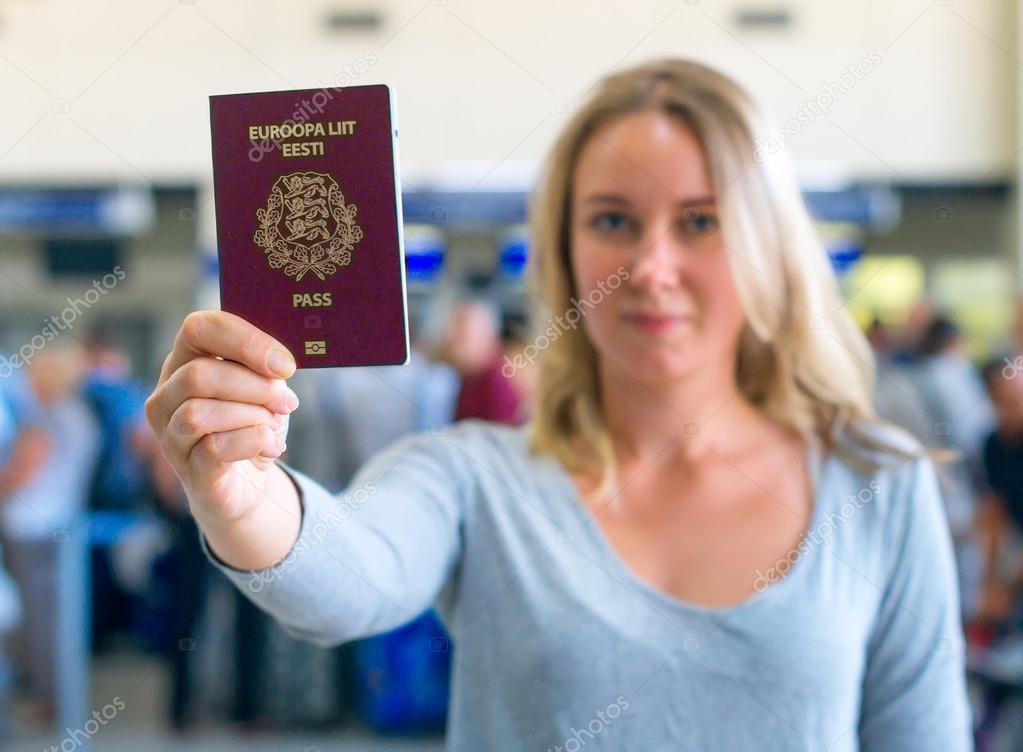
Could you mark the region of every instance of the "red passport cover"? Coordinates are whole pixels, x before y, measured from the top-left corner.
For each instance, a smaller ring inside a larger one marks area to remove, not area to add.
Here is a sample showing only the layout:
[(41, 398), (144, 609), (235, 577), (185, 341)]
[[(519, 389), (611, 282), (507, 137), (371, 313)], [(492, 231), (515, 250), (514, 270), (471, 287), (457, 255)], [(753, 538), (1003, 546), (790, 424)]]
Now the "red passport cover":
[(409, 352), (400, 187), (397, 171), (397, 132), (392, 91), (386, 84), (334, 88), (219, 95), (210, 96), (212, 148), (221, 300), (222, 309), (238, 315), (285, 343), (301, 367), (358, 366), (408, 363)]

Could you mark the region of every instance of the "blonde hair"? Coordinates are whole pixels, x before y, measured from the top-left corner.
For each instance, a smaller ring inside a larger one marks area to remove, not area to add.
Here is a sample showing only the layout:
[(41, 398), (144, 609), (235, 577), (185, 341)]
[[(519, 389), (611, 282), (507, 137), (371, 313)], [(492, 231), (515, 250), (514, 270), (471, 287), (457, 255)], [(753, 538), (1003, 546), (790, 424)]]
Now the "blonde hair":
[[(866, 472), (880, 468), (886, 455), (904, 459), (920, 455), (918, 440), (878, 418), (872, 406), (874, 359), (866, 338), (844, 310), (838, 285), (807, 211), (789, 161), (783, 153), (758, 159), (758, 147), (770, 134), (770, 124), (751, 97), (731, 79), (699, 63), (664, 58), (602, 78), (591, 98), (578, 109), (549, 152), (531, 203), (531, 288), (540, 295), (533, 310), (566, 312), (574, 303), (570, 253), (572, 177), (582, 148), (598, 129), (622, 116), (642, 110), (656, 110), (686, 125), (699, 138), (718, 199), (720, 224), (732, 272), (746, 317), (737, 352), (736, 375), (739, 390), (763, 413), (838, 452)], [(566, 329), (539, 356), (530, 444), (532, 451), (555, 456), (571, 471), (598, 472), (600, 481), (593, 498), (616, 487), (614, 446), (601, 410), (596, 350), (581, 327)], [(887, 439), (872, 428), (889, 428)]]

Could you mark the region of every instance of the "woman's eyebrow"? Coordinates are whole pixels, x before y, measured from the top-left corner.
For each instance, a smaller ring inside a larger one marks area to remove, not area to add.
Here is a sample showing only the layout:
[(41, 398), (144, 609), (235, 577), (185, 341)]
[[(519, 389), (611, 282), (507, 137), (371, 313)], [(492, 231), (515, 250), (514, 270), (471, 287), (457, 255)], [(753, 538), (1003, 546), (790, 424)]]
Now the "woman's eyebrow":
[(584, 203), (612, 203), (628, 205), (630, 202), (625, 197), (618, 194), (604, 193), (598, 193), (587, 196), (583, 199)]

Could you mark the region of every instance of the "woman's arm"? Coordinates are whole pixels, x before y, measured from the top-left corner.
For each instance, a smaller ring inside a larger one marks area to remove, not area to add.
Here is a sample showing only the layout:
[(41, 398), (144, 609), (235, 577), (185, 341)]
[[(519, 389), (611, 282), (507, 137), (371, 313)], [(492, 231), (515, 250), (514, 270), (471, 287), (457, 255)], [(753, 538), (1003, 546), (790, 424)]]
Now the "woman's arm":
[(976, 519), (976, 531), (979, 545), (981, 549), (983, 570), (985, 580), (992, 576), (997, 561), (999, 557), (1002, 537), (1008, 521), (1002, 502), (992, 491), (981, 498)]
[(451, 461), (455, 449), (431, 434), (407, 438), (374, 458), (357, 475), (347, 493), (332, 498), (321, 486), (295, 472), (288, 475), (276, 461), (286, 449), (282, 433), (299, 400), (283, 381), (295, 372), (295, 360), (281, 343), (239, 317), (224, 311), (200, 311), (187, 316), (165, 361), (157, 387), (146, 403), (146, 416), (163, 453), (181, 482), (191, 511), (201, 529), (208, 552), (217, 551), (220, 566), (257, 603), (296, 633), (329, 645), (403, 623), (431, 603), (459, 550), (458, 526), (465, 489), (465, 462)]
[(965, 656), (952, 543), (933, 464), (929, 459), (915, 460), (907, 491), (892, 498), (893, 535), (882, 543), (891, 547), (891, 567), (868, 646), (859, 727), (861, 749), (865, 752), (904, 752), (910, 750), (933, 752), (965, 752), (972, 749), (971, 720), (965, 685)]
[[(1000, 572), (999, 562), (1001, 558), (1006, 532), (1011, 524), (1002, 501), (995, 492), (989, 492), (981, 498), (975, 524), (975, 536), (980, 548), (982, 560), (981, 583), (977, 604), (977, 617), (998, 622), (1007, 617), (1011, 611), (1016, 583), (1006, 581), (1005, 572)], [(1023, 581), (1023, 557), (1020, 557), (1013, 569), (1017, 582)]]
[(464, 453), (455, 447), (472, 428), (464, 425), (448, 429), (448, 435), (416, 434), (402, 438), (368, 460), (342, 494), (332, 495), (317, 482), (296, 470), (280, 468), (280, 475), (301, 501), (301, 530), (291, 550), (275, 565), (254, 571), (243, 571), (218, 561), (216, 541), (203, 539), (204, 548), (211, 559), (244, 594), (279, 621), (290, 634), (326, 646), (386, 631), (411, 620), (433, 604), (461, 554), (461, 521), (473, 481)]

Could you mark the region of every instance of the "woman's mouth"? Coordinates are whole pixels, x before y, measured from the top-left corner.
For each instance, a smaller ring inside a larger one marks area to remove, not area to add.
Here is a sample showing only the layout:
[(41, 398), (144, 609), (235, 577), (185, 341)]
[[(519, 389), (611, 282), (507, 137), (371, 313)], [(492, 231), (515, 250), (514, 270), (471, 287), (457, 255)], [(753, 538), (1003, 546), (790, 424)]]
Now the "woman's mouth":
[(669, 332), (689, 321), (690, 317), (683, 315), (653, 314), (642, 313), (624, 313), (620, 316), (629, 325), (646, 334), (661, 334)]

